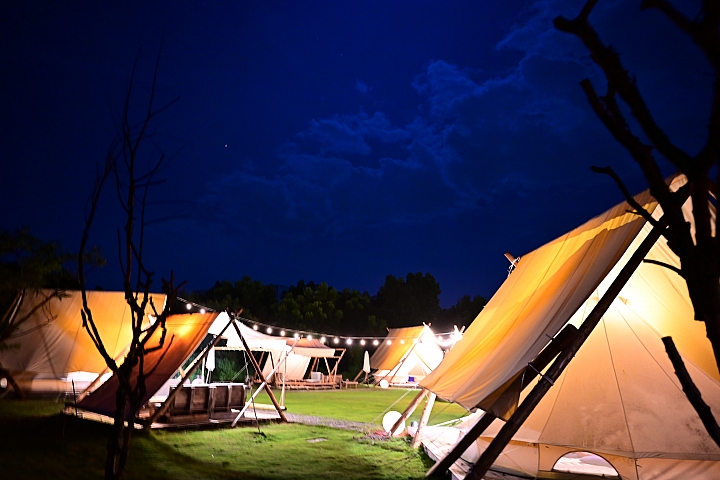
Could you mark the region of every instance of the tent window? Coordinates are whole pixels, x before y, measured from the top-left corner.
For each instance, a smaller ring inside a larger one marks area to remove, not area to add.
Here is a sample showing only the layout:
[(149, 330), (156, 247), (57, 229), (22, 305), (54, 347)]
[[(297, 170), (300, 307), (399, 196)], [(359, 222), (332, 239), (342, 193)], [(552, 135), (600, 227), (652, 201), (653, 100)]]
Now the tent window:
[(619, 474), (609, 462), (600, 456), (589, 452), (570, 452), (561, 457), (555, 464), (552, 470), (559, 472), (565, 472), (575, 474), (581, 474), (609, 478), (619, 478)]

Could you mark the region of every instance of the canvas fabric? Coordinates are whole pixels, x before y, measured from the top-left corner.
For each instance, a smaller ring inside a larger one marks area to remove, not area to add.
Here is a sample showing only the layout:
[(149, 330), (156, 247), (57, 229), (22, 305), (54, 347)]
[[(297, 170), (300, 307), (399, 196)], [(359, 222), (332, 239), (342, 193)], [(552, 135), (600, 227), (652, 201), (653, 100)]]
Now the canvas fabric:
[[(169, 316), (166, 321), (167, 332), (163, 347), (145, 355), (144, 362), (145, 381), (147, 393), (141, 401), (141, 405), (146, 403), (178, 370), (203, 340), (218, 314), (215, 312), (202, 314), (198, 313), (174, 315)], [(113, 417), (115, 412), (116, 393), (119, 384), (117, 376), (113, 376), (80, 402), (78, 406), (85, 410)], [(159, 328), (147, 344), (148, 348), (160, 346), (161, 332)], [(139, 366), (135, 366), (131, 379), (136, 379), (139, 371)]]
[[(52, 299), (21, 325), (8, 342), (17, 346), (0, 353), (0, 363), (20, 380), (33, 378), (62, 379), (76, 372), (84, 372), (93, 378), (106, 369), (106, 363), (82, 325), (82, 296), (80, 291), (65, 291), (66, 297)], [(87, 297), (99, 335), (110, 356), (116, 358), (122, 355), (131, 339), (131, 313), (123, 292), (88, 291)], [(55, 291), (49, 289), (36, 292), (27, 292), (16, 314), (16, 318), (22, 318)], [(164, 307), (166, 296), (162, 294), (150, 294), (155, 306), (160, 312)], [(153, 313), (149, 303), (145, 314)]]

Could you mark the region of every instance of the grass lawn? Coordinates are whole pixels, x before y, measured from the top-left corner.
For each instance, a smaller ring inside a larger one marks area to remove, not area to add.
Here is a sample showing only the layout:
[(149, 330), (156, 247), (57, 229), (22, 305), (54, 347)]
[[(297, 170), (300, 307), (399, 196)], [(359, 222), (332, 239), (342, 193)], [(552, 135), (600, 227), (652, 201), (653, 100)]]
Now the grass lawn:
[[(361, 387), (356, 389), (305, 391), (300, 390), (286, 391), (285, 398), (285, 405), (290, 413), (319, 416), (361, 422), (381, 424), (383, 413), (387, 410), (404, 411), (420, 390), (365, 388)], [(429, 421), (430, 425), (440, 423), (467, 415), (467, 411), (458, 405), (440, 401), (436, 401)], [(425, 402), (423, 401), (410, 418), (408, 423), (415, 420), (418, 422)], [(263, 390), (258, 396), (256, 401), (261, 403), (270, 404), (271, 400)], [(276, 398), (280, 400), (280, 391), (273, 390)]]
[[(432, 463), (422, 452), (411, 449), (405, 440), (375, 441), (361, 433), (324, 427), (293, 424), (265, 424), (260, 426), (261, 433), (254, 427), (138, 432), (133, 436), (127, 479), (291, 479), (295, 478), (394, 479), (422, 479)], [(59, 414), (62, 404), (51, 401), (30, 401), (0, 400), (0, 479), (102, 478), (105, 447), (109, 426)], [(286, 403), (289, 412), (379, 424), (382, 412), (406, 391), (397, 390), (360, 389), (346, 391), (286, 392)], [(432, 423), (456, 416), (446, 404), (440, 403), (434, 408), (438, 413)], [(391, 409), (402, 411), (417, 393), (411, 392)]]

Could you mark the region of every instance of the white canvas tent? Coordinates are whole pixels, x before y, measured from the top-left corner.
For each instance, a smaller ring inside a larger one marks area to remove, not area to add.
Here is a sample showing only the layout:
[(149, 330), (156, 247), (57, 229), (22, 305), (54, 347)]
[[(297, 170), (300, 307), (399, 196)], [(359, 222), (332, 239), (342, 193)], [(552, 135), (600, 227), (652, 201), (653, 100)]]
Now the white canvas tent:
[[(303, 380), (310, 364), (315, 359), (323, 359), (336, 358), (336, 349), (328, 346), (316, 339), (311, 339), (304, 338), (300, 339), (287, 339), (287, 344), (294, 347), (287, 357), (279, 372), (285, 380)], [(267, 375), (274, 367), (277, 362), (277, 357), (267, 358), (262, 372)], [(328, 374), (332, 368), (327, 364)]]
[[(13, 347), (0, 353), (0, 364), (9, 371), (25, 392), (67, 392), (72, 390), (71, 381), (75, 383), (76, 390), (80, 392), (101, 373), (107, 371), (105, 362), (82, 326), (82, 297), (80, 291), (65, 291), (62, 298), (54, 297), (55, 290), (27, 291), (13, 314), (18, 319), (30, 314), (27, 321), (23, 322), (7, 342)], [(124, 292), (89, 291), (87, 297), (101, 338), (109, 354), (114, 358), (122, 357), (131, 339), (131, 312), (125, 300)], [(153, 301), (158, 311), (164, 307), (166, 296), (161, 294), (152, 294)], [(151, 313), (149, 304), (146, 310)]]
[[(494, 468), (534, 476), (550, 472), (564, 454), (580, 451), (594, 453), (609, 461), (623, 479), (720, 478), (720, 449), (713, 443), (684, 395), (660, 338), (672, 335), (693, 379), (714, 412), (720, 412), (720, 378), (702, 323), (693, 321), (693, 312), (684, 280), (671, 270), (645, 262), (639, 266), (569, 366), (533, 412), (498, 459)], [(640, 217), (626, 212), (627, 205), (623, 203), (525, 256), (441, 365), (421, 383), (440, 397), (459, 403), (469, 409), (488, 407), (502, 390), (567, 322), (578, 325), (598, 301), (651, 228)], [(439, 458), (483, 413), (479, 412), (455, 428), (427, 428), (423, 442)], [(464, 459), (473, 463), (503, 424), (497, 419), (465, 453)], [(676, 266), (680, 265), (663, 238), (657, 242), (645, 258)], [(656, 204), (646, 192), (636, 198), (652, 212)], [(516, 393), (523, 399), (527, 391)]]
[[(327, 346), (316, 340), (300, 339), (296, 342), (294, 339), (266, 334), (251, 328), (240, 322), (236, 322), (251, 351), (267, 352), (267, 357), (264, 362), (262, 372), (267, 377), (282, 357), (283, 352), (287, 352), (280, 370), (286, 380), (302, 380), (307, 370), (312, 358), (327, 358), (335, 355), (335, 349)], [(220, 350), (224, 349), (245, 350), (235, 328), (229, 328), (222, 336), (227, 339), (227, 347), (219, 347)], [(208, 333), (217, 335), (227, 323), (228, 319), (227, 314), (223, 312), (217, 318)], [(268, 378), (269, 382), (273, 378)]]
[(370, 367), (375, 370), (375, 381), (387, 380), (391, 384), (403, 384), (416, 383), (423, 379), (439, 365), (443, 358), (443, 351), (437, 344), (435, 336), (430, 328), (426, 325), (421, 326), (389, 329), (387, 337), (370, 358)]

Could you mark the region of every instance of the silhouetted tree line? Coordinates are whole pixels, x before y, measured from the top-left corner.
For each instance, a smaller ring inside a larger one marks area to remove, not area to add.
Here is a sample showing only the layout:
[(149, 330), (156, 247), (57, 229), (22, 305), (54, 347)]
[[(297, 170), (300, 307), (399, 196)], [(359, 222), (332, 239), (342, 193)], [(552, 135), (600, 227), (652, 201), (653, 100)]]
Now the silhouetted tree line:
[(465, 295), (452, 307), (444, 310), (440, 305), (439, 297), (441, 290), (439, 283), (430, 273), (409, 273), (405, 278), (388, 275), (384, 283), (375, 295), (351, 289), (338, 290), (324, 282), (318, 283), (301, 280), (295, 285), (287, 288), (272, 284), (264, 284), (247, 276), (235, 282), (226, 280), (217, 282), (209, 290), (186, 293), (184, 297), (196, 303), (220, 310), (228, 307), (233, 310), (243, 309), (243, 316), (263, 323), (293, 329), (343, 335), (384, 335), (387, 328), (414, 326), (424, 323), (432, 324), (436, 331), (450, 331), (455, 324), (460, 328), (470, 324), (487, 302), (485, 297)]

